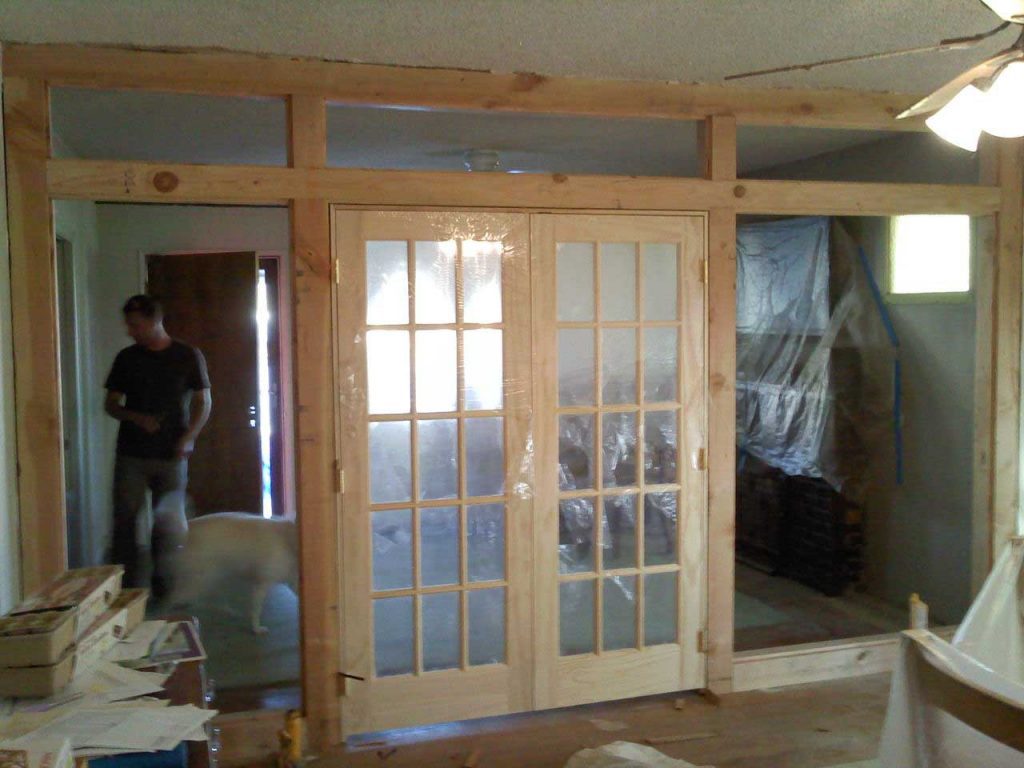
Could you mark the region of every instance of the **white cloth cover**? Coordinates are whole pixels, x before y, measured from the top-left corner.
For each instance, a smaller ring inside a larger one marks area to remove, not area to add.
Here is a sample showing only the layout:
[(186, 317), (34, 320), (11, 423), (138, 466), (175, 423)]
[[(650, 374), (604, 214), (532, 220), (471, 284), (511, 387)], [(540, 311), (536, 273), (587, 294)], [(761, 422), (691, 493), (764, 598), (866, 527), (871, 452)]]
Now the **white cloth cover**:
[(953, 638), (953, 645), (970, 657), (1008, 679), (1024, 685), (1024, 580), (1024, 538), (1015, 538), (1005, 548)]
[[(996, 726), (986, 709), (978, 709), (979, 697), (999, 705), (1000, 728), (1024, 735), (1024, 686), (998, 674), (926, 630), (911, 630), (903, 633), (891, 685), (889, 703), (880, 746), (879, 763), (885, 768), (1019, 768), (1024, 767), (1024, 752), (1014, 748), (965, 722), (961, 717), (982, 711), (981, 725), (990, 731)], [(961, 686), (966, 686), (979, 696), (968, 697)]]
[(629, 742), (619, 741), (593, 749), (584, 749), (571, 756), (564, 768), (700, 768), (686, 761), (669, 757), (651, 747)]

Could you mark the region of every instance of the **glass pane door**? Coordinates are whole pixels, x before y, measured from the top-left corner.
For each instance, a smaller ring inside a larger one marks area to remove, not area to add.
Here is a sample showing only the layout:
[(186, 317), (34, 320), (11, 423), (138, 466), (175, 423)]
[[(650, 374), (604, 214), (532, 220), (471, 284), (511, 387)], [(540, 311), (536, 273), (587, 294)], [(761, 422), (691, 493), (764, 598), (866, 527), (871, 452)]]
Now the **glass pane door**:
[(341, 260), (342, 287), (339, 293), (341, 446), (346, 485), (343, 502), (343, 671), (366, 678), (365, 682), (350, 681), (342, 701), (344, 731), (350, 733), (503, 713), (530, 708), (529, 676), (531, 644), (529, 487), (530, 316), (526, 216), (446, 213), (336, 213), (336, 251)]
[(538, 439), (536, 513), (541, 524), (536, 551), (538, 602), (555, 621), (538, 621), (537, 706), (559, 706), (703, 686), (704, 660), (697, 647), (698, 632), (703, 628), (705, 497), (700, 451), (704, 432), (704, 386), (703, 217), (609, 216), (538, 216), (534, 218), (533, 261), (535, 356), (541, 363), (534, 376)]

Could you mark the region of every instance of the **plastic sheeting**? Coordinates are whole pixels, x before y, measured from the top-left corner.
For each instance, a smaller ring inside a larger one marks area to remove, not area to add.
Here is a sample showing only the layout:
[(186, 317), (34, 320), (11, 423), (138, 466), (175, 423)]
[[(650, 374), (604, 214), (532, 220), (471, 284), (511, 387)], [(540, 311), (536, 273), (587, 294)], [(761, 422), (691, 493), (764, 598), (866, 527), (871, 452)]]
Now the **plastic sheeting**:
[(972, 658), (1007, 679), (1024, 686), (1024, 572), (1024, 537), (1018, 537), (1006, 546), (953, 638), (953, 645)]
[(963, 768), (967, 766), (984, 766), (988, 768), (1021, 768), (1024, 759), (1024, 686), (997, 673), (926, 630), (911, 630), (903, 633), (891, 685), (889, 703), (880, 746), (879, 762), (885, 768)]
[(872, 296), (872, 279), (851, 238), (838, 223), (825, 217), (806, 217), (742, 225), (737, 232), (737, 438), (741, 456), (746, 453), (790, 475), (824, 478), (830, 485), (856, 499), (862, 493), (867, 446), (878, 442), (891, 429), (893, 353), (880, 312)]
[(573, 755), (566, 764), (564, 768), (701, 768), (681, 759), (672, 758), (651, 747), (629, 742), (619, 741), (597, 748), (581, 750)]

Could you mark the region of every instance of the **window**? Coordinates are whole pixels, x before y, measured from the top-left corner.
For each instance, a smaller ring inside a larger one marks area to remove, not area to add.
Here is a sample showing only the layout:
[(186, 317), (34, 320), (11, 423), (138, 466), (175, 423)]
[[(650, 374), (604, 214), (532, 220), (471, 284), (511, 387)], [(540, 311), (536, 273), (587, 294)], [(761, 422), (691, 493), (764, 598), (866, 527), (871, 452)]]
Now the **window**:
[(970, 218), (965, 215), (905, 215), (894, 217), (892, 221), (890, 263), (890, 293), (894, 295), (921, 294), (962, 294), (970, 291), (971, 255)]

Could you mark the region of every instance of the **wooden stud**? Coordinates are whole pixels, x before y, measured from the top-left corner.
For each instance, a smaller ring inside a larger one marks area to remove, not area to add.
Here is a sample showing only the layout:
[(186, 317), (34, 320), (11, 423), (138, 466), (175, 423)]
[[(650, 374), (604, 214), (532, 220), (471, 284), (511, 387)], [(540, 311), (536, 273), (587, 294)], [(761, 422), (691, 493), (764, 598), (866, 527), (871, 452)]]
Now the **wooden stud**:
[[(708, 390), (709, 399), (707, 469), (708, 495), (708, 628), (707, 687), (716, 693), (728, 693), (732, 687), (732, 665), (734, 622), (735, 475), (736, 353), (736, 208), (724, 207), (710, 209), (708, 223)], [(721, 174), (726, 177), (710, 180), (728, 182), (735, 174), (736, 139), (735, 120), (730, 117), (714, 117), (705, 128), (704, 167), (709, 174)]]
[[(982, 173), (984, 182), (997, 184), (1001, 192), (1000, 210), (995, 217), (993, 263), (981, 265), (978, 273), (985, 281), (977, 298), (979, 319), (976, 337), (977, 353), (976, 385), (989, 388), (976, 393), (975, 414), (985, 416), (986, 408), (978, 406), (978, 399), (987, 397), (990, 426), (976, 425), (975, 468), (988, 474), (975, 477), (974, 504), (989, 502), (989, 566), (1009, 538), (1020, 531), (1019, 515), (1020, 409), (1022, 255), (1024, 248), (1024, 141), (1000, 139), (986, 142), (982, 147)], [(975, 580), (980, 569), (975, 568)]]
[(63, 437), (61, 416), (55, 257), (51, 203), (46, 190), (46, 161), (49, 151), (49, 118), (47, 86), (42, 80), (4, 76), (4, 105), (11, 274), (11, 289), (21, 554), (22, 589), (27, 595), (67, 567), (63, 457)]
[(335, 103), (375, 106), (410, 106), (446, 109), (693, 120), (724, 113), (734, 114), (741, 123), (907, 131), (925, 130), (923, 119), (895, 120), (895, 115), (918, 100), (919, 96), (842, 90), (759, 89), (733, 86), (603, 80), (524, 73), (503, 74), (475, 71), (361, 64), (216, 52), (157, 52), (91, 46), (14, 44), (4, 47), (4, 69), (11, 74), (44, 79), (54, 84), (94, 88), (155, 90), (243, 96), (285, 96), (296, 94), (325, 98)]
[[(332, 683), (338, 670), (339, 553), (338, 498), (334, 482), (335, 446), (333, 304), (329, 209), (325, 199), (306, 198), (290, 200), (290, 214), (294, 278), (294, 341), (297, 412), (296, 439), (298, 444), (296, 474), (301, 574), (300, 587), (303, 702), (311, 744), (324, 747), (340, 739), (339, 703)], [(326, 164), (326, 107), (321, 97), (298, 95), (289, 100), (289, 162), (292, 169), (310, 169)]]
[[(993, 351), (995, 308), (994, 298), (996, 266), (995, 216), (974, 219), (974, 261), (972, 274), (975, 309), (975, 359), (974, 382), (972, 499), (971, 524), (971, 594), (976, 595), (980, 590), (992, 567), (992, 517), (993, 381)], [(981, 155), (982, 164), (987, 166), (994, 155), (983, 148)]]
[[(122, 202), (281, 204), (293, 199), (328, 199), (354, 205), (522, 210), (589, 209), (612, 211), (686, 212), (730, 207), (741, 213), (838, 215), (889, 215), (903, 213), (962, 213), (984, 216), (995, 212), (1001, 204), (1001, 192), (995, 187), (972, 185), (901, 184), (758, 180), (709, 180), (690, 178), (599, 176), (551, 174), (472, 174), (456, 172), (399, 171), (169, 164), (98, 160), (52, 159), (46, 165), (51, 197)], [(155, 183), (155, 177), (170, 171), (180, 180), (177, 186), (162, 193)]]

